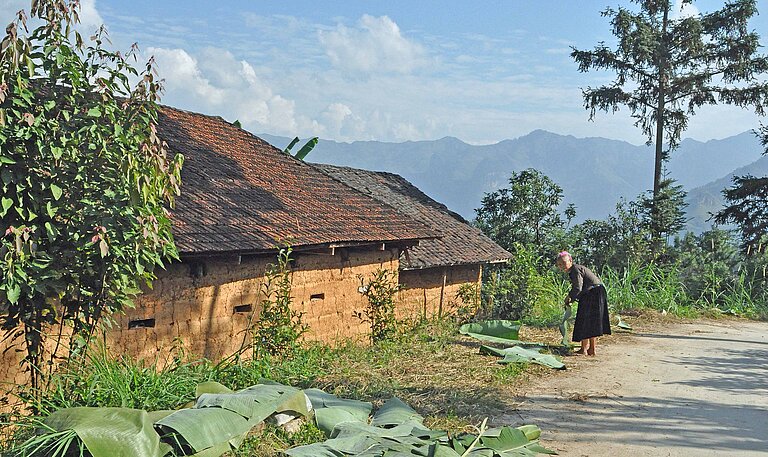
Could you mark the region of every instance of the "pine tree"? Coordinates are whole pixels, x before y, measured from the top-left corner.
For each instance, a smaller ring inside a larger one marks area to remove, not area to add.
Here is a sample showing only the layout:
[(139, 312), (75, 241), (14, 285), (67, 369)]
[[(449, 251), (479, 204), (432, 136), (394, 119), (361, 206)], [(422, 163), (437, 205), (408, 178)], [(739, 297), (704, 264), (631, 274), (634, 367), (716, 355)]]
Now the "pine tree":
[[(625, 105), (650, 144), (655, 143), (655, 164), (653, 186), (654, 199), (659, 195), (662, 181), (663, 165), (669, 153), (677, 147), (692, 115), (703, 105), (729, 104), (741, 107), (753, 107), (757, 114), (763, 115), (768, 95), (768, 84), (757, 78), (768, 71), (768, 57), (758, 53), (759, 35), (749, 29), (749, 20), (757, 14), (756, 0), (733, 0), (717, 11), (688, 17), (676, 17), (672, 0), (632, 0), (640, 6), (637, 12), (621, 7), (617, 9), (608, 8), (601, 14), (611, 20), (612, 33), (618, 42), (614, 50), (602, 42), (591, 51), (573, 49), (572, 55), (582, 72), (593, 70), (609, 70), (616, 73), (616, 78), (612, 83), (595, 88), (589, 87), (583, 90), (584, 105), (593, 120), (596, 111), (614, 112)], [(660, 238), (659, 213), (654, 209), (654, 237)], [(683, 5), (690, 4), (694, 0), (683, 0)]]
[[(715, 222), (722, 224), (733, 223), (737, 224), (741, 233), (742, 245), (746, 252), (750, 253), (754, 250), (760, 251), (768, 234), (768, 176), (758, 177), (748, 175), (733, 177), (733, 184), (730, 188), (723, 190), (723, 194), (728, 204), (715, 215)], [(762, 126), (756, 133), (765, 149), (763, 155), (768, 154), (768, 126)]]

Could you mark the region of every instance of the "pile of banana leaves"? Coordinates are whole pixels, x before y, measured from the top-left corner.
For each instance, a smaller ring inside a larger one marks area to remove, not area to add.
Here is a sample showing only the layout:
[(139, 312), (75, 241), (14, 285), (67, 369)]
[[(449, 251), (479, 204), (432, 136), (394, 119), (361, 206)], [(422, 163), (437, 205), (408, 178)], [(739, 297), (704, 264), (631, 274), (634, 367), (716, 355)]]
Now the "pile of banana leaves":
[(288, 386), (267, 382), (234, 392), (215, 382), (198, 385), (196, 401), (182, 409), (150, 412), (125, 408), (91, 408), (85, 407), (61, 409), (43, 420), (36, 436), (12, 451), (11, 456), (42, 456), (49, 457), (75, 455), (98, 457), (176, 457), (181, 456), (216, 457), (238, 448), (252, 429), (268, 419), (280, 424), (299, 418), (313, 419), (329, 440), (284, 451), (285, 455), (293, 457), (331, 457), (354, 456), (381, 457), (423, 456), (442, 457), (504, 457), (555, 454), (538, 444), (540, 429), (534, 425), (486, 430), (482, 427), (479, 434), (464, 434), (452, 437), (445, 432), (430, 430), (423, 425), (423, 418), (414, 410), (397, 398), (392, 398), (374, 412), (371, 403), (340, 398), (317, 389), (301, 390)]
[(285, 451), (289, 457), (332, 457), (355, 456), (378, 457), (411, 457), (415, 456), (434, 457), (495, 457), (532, 456), (555, 453), (541, 446), (538, 441), (541, 431), (536, 425), (528, 425), (516, 428), (506, 427), (482, 431), (478, 434), (463, 434), (453, 437), (442, 431), (434, 431), (424, 426), (422, 417), (414, 410), (397, 398), (390, 399), (374, 413), (369, 422), (367, 413), (372, 411), (371, 404), (349, 400), (342, 400), (321, 391), (306, 391), (315, 410), (318, 427), (330, 438), (324, 442), (298, 447)]
[(488, 346), (481, 346), (480, 353), (502, 357), (498, 362), (504, 364), (521, 362), (534, 363), (557, 369), (565, 369), (565, 365), (552, 355), (540, 352), (549, 346), (543, 343), (529, 342), (519, 340), (520, 321), (498, 320), (483, 321), (465, 324), (460, 327), (460, 333), (484, 341), (505, 345), (507, 348), (499, 349)]
[(292, 387), (270, 383), (260, 384), (235, 392), (218, 383), (208, 382), (198, 386), (194, 403), (185, 408), (150, 412), (127, 408), (106, 407), (102, 408), (86, 407), (67, 408), (56, 411), (42, 421), (37, 435), (12, 451), (13, 456), (38, 456), (53, 457), (73, 455), (89, 455), (93, 457), (156, 457), (179, 456), (217, 457), (238, 447), (252, 429), (277, 413), (288, 417), (307, 416), (312, 406), (302, 391)]

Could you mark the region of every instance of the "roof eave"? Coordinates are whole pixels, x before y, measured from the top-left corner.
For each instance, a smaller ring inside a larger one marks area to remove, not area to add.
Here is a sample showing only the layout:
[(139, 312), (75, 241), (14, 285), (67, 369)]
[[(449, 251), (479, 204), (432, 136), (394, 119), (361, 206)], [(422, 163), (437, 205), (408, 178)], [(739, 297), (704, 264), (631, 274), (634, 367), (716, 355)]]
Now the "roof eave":
[[(385, 240), (355, 241), (338, 241), (306, 245), (297, 245), (291, 246), (294, 253), (306, 253), (310, 254), (325, 251), (346, 248), (354, 248), (375, 247), (375, 250), (386, 250), (393, 247), (403, 249), (414, 246), (418, 246), (422, 238), (413, 238), (409, 239)], [(254, 249), (238, 250), (216, 251), (212, 250), (206, 251), (180, 251), (179, 256), (183, 259), (196, 259), (210, 257), (225, 257), (237, 255), (241, 256), (246, 255), (268, 255), (275, 254), (281, 248), (277, 247), (266, 249)]]
[(443, 268), (460, 266), (481, 265), (498, 264), (505, 263), (512, 258), (508, 259), (503, 259), (489, 260), (469, 262), (456, 262), (450, 263), (432, 264), (420, 266), (404, 266), (401, 264), (400, 270), (405, 271), (413, 271), (429, 269), (436, 268)]

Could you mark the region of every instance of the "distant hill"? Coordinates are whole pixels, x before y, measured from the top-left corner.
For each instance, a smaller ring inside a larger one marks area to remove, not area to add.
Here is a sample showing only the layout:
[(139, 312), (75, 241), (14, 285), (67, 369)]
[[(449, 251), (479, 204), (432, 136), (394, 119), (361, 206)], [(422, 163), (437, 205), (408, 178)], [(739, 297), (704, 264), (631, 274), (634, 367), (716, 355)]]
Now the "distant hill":
[[(573, 203), (577, 208), (577, 222), (589, 218), (602, 219), (612, 212), (620, 198), (634, 199), (637, 195), (652, 187), (653, 161), (653, 148), (602, 138), (580, 138), (560, 135), (537, 129), (526, 136), (489, 145), (471, 145), (451, 137), (430, 141), (395, 143), (365, 141), (349, 143), (321, 140), (307, 158), (312, 162), (350, 166), (364, 169), (397, 173), (410, 181), (426, 193), (468, 219), (473, 219), (484, 194), (506, 186), (512, 172), (534, 167), (550, 177), (564, 189), (565, 204)], [(748, 131), (729, 138), (704, 142), (686, 139), (672, 156), (668, 166), (669, 175), (683, 184), (686, 190), (700, 188), (760, 159), (762, 149), (756, 137)], [(283, 149), (291, 139), (264, 134), (258, 136)], [(701, 212), (708, 201), (703, 196), (695, 211)], [(706, 222), (696, 219), (691, 226), (706, 227)]]
[(723, 208), (725, 202), (721, 191), (732, 186), (732, 178), (735, 176), (743, 176), (747, 175), (758, 176), (768, 176), (768, 155), (746, 166), (739, 168), (716, 180), (705, 185), (691, 190), (688, 195), (687, 201), (689, 205), (687, 209), (688, 218), (692, 218), (688, 225), (688, 229), (698, 233), (711, 228), (712, 222), (708, 220), (712, 214)]

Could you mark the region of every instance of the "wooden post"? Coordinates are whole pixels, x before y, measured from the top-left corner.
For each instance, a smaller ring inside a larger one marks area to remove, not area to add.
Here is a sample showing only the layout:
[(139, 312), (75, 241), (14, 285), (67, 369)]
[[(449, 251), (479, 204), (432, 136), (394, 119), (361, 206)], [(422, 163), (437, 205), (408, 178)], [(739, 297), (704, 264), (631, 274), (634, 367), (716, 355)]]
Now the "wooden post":
[(444, 268), (443, 271), (442, 285), (441, 288), (439, 305), (438, 312), (438, 318), (442, 318), (443, 312), (444, 297), (447, 280), (447, 268)]
[(478, 306), (478, 310), (482, 309), (482, 284), (483, 266), (481, 263), (479, 266), (479, 273), (478, 273), (476, 302)]

